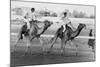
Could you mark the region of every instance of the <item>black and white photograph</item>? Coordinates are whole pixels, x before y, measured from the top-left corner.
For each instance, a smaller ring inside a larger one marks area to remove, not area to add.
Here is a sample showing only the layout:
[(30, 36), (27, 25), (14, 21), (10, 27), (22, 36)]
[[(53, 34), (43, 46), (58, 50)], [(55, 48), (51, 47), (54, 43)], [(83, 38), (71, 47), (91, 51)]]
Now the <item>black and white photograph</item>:
[(56, 3), (29, 1), (23, 1), (11, 0), (10, 5), (10, 65), (11, 67), (24, 66), (38, 65), (55, 64), (68, 63), (87, 62), (94, 62), (95, 60), (96, 46), (95, 42), (96, 40), (95, 35), (96, 37), (96, 20), (95, 22), (96, 16), (95, 17), (96, 11), (96, 6), (92, 5), (71, 4), (63, 3)]

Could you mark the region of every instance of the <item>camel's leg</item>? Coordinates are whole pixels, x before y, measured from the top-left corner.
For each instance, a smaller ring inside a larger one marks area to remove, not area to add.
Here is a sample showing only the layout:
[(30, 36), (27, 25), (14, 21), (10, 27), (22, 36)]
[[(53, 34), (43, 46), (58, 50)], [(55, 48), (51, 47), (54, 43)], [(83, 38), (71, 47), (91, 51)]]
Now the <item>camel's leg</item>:
[(96, 53), (95, 52), (95, 48), (96, 48), (94, 44), (92, 47), (92, 52)]
[(45, 51), (44, 42), (43, 43), (43, 38), (39, 38), (40, 42), (41, 43), (43, 52)]
[(73, 44), (71, 40), (68, 41), (68, 42), (70, 46), (73, 46)]
[(58, 37), (56, 36), (55, 36), (51, 44), (50, 50), (48, 51), (51, 51), (54, 45), (54, 44), (56, 41)]
[(15, 52), (19, 41), (20, 41), (19, 37), (18, 40), (17, 40), (15, 45), (14, 46), (14, 52)]
[(54, 44), (56, 41), (58, 37), (57, 36), (56, 34), (52, 41), (50, 49), (52, 49), (54, 45)]
[(69, 46), (71, 46), (70, 39), (68, 42)]
[(14, 47), (14, 51), (15, 51), (18, 43), (21, 39), (23, 39), (22, 33), (19, 33), (18, 36), (18, 38)]
[(64, 53), (65, 43), (64, 39), (61, 39), (61, 55), (65, 54)]
[(64, 55), (65, 53), (65, 51), (66, 43), (69, 41), (65, 39), (61, 39), (61, 55)]
[(78, 48), (76, 46), (76, 56), (78, 56)]
[(95, 52), (96, 54), (95, 49), (96, 51), (95, 43), (92, 49), (93, 54), (94, 52), (94, 59), (96, 58), (95, 55), (96, 55)]
[(15, 45), (15, 49), (17, 46), (17, 45), (21, 39), (19, 38), (18, 38)]
[(32, 35), (34, 28), (32, 25), (29, 32), (30, 40), (32, 43), (32, 39), (34, 38), (34, 35)]
[(35, 37), (35, 35), (34, 35), (30, 37), (30, 42), (32, 42), (32, 41)]
[(30, 47), (31, 46), (29, 37), (24, 38), (26, 39), (26, 47), (27, 47), (25, 51), (25, 56), (27, 54)]
[(76, 56), (78, 56), (78, 45), (76, 43), (75, 47), (76, 45)]
[[(76, 49), (75, 47), (76, 51), (76, 57), (78, 54), (78, 45), (77, 44), (75, 45)], [(69, 41), (69, 45), (72, 46), (74, 45), (70, 39)]]

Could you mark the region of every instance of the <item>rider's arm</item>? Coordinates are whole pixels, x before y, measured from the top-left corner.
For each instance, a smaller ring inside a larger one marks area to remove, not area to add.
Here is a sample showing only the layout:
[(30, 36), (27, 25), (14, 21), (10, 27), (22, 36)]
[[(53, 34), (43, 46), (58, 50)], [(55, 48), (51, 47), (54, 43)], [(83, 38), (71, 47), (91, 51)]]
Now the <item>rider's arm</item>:
[(27, 22), (27, 19), (24, 17), (21, 18), (22, 22)]
[(22, 22), (25, 22), (27, 17), (26, 13), (25, 15), (23, 15), (18, 18), (16, 18)]
[(23, 22), (28, 22), (28, 13), (25, 14), (25, 15), (20, 18)]
[(70, 19), (68, 19), (68, 25), (69, 25), (74, 29), (76, 29), (72, 24)]

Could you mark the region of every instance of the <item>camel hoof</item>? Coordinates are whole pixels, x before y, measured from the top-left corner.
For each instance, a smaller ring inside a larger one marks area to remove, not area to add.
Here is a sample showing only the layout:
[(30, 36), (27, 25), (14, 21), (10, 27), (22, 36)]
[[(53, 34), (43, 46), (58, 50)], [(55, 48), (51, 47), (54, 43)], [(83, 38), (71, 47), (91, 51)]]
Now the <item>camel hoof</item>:
[(92, 51), (93, 52), (95, 53), (95, 50), (93, 48)]
[(29, 41), (32, 42), (32, 39)]
[(30, 46), (26, 47), (29, 49), (30, 49)]
[(26, 56), (24, 53), (22, 56)]
[(51, 53), (51, 51), (47, 51), (47, 53)]
[(14, 53), (17, 51), (15, 50), (11, 51)]
[(39, 54), (41, 55), (46, 55), (48, 53), (44, 52), (42, 53)]
[(64, 53), (59, 54), (62, 56), (64, 56)]
[(78, 53), (76, 53), (76, 56), (78, 56)]
[(46, 52), (42, 54), (46, 55), (49, 53)]
[(76, 45), (76, 48), (78, 48), (78, 45)]
[(16, 47), (15, 49), (11, 52), (16, 52)]
[(26, 53), (22, 56), (26, 56), (28, 53), (29, 52), (24, 52)]
[(47, 52), (47, 53), (51, 53), (52, 49), (50, 48)]

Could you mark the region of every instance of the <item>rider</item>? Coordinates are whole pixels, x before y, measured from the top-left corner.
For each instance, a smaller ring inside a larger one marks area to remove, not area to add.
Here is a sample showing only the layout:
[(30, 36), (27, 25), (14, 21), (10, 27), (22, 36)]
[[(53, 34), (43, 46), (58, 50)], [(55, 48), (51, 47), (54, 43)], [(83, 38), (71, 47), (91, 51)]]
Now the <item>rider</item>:
[(35, 19), (36, 21), (35, 9), (36, 8), (31, 8), (31, 12), (26, 12), (24, 16), (23, 20), (27, 25), (27, 29), (30, 30), (30, 24), (31, 20), (33, 23)]
[(30, 18), (30, 22), (31, 21), (35, 22), (36, 20), (35, 8), (31, 8)]
[(67, 9), (64, 13), (63, 11), (63, 17), (61, 17), (62, 23), (63, 29), (64, 27), (63, 33), (66, 29), (66, 24), (72, 28), (74, 28), (72, 24), (71, 23), (71, 22), (69, 18), (69, 11)]

